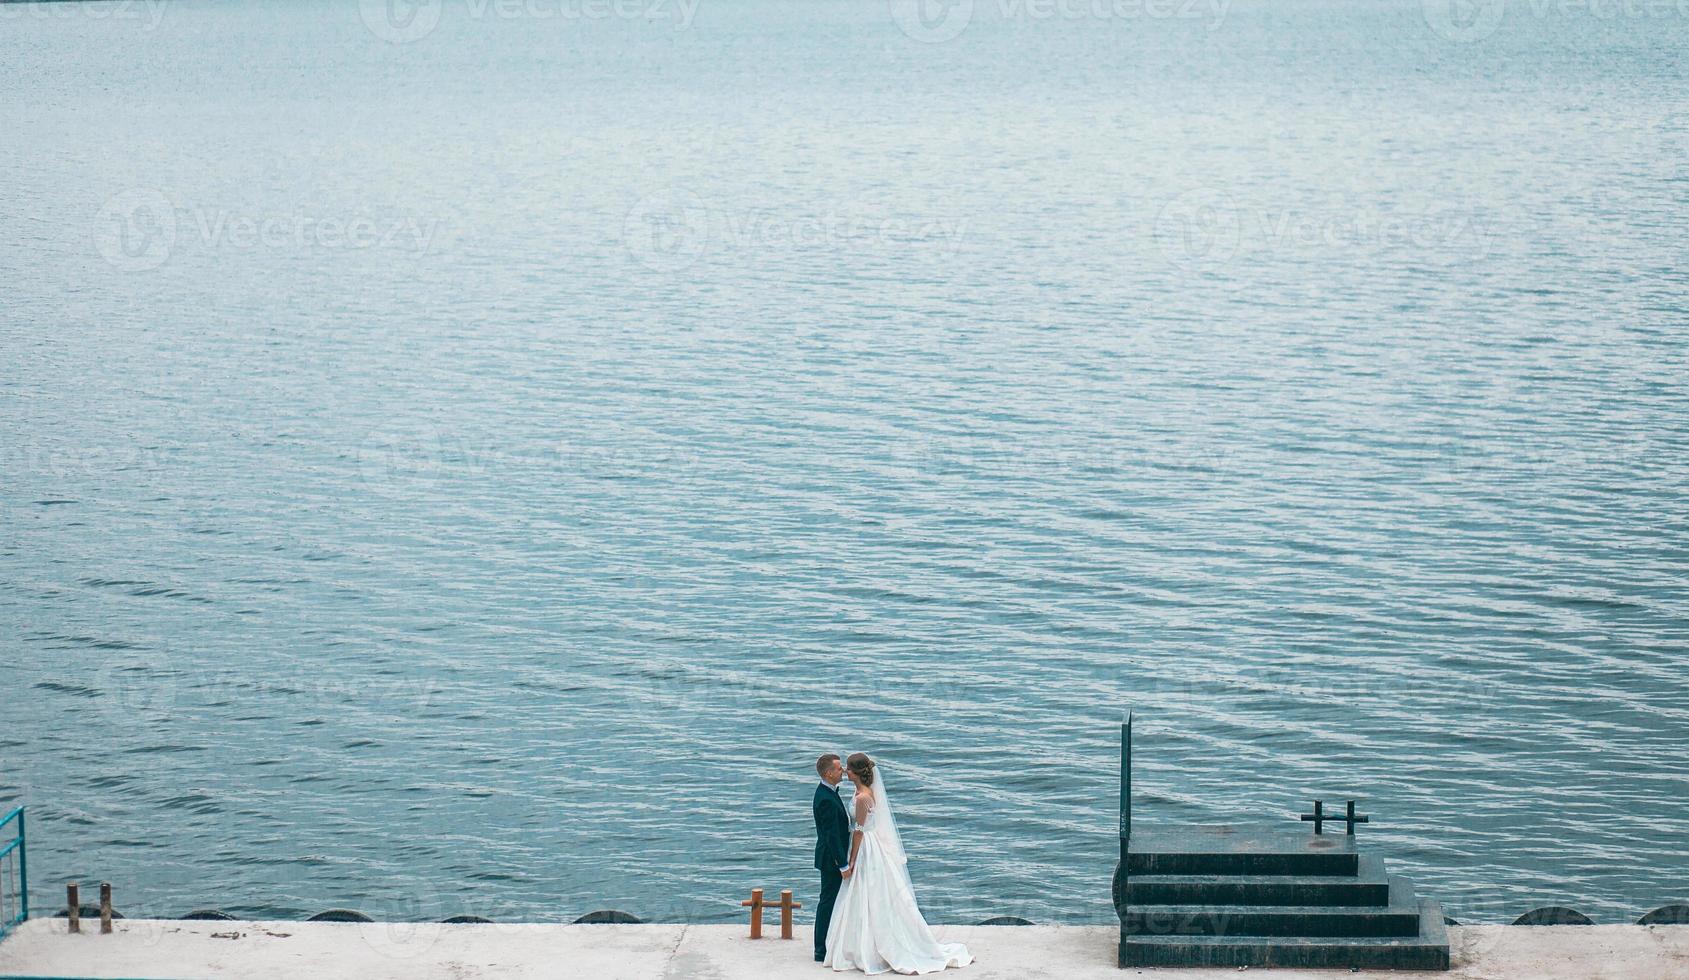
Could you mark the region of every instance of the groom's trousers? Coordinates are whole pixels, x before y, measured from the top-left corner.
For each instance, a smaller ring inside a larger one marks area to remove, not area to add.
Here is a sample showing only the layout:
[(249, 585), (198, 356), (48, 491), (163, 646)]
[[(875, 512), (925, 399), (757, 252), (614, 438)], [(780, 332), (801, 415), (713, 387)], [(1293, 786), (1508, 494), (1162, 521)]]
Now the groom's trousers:
[(843, 881), (839, 870), (835, 868), (821, 868), (822, 886), (817, 906), (814, 933), (814, 953), (817, 960), (823, 959), (825, 953), (827, 934), (835, 902)]

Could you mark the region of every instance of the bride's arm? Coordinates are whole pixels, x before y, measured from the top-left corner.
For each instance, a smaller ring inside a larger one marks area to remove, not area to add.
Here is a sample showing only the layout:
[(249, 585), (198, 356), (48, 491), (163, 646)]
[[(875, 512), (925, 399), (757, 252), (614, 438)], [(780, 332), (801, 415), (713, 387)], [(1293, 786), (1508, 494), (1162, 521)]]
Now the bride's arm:
[(849, 861), (841, 877), (849, 878), (854, 872), (863, 834), (862, 828), (868, 813), (868, 801), (865, 793), (857, 792), (854, 802), (856, 827), (852, 834)]

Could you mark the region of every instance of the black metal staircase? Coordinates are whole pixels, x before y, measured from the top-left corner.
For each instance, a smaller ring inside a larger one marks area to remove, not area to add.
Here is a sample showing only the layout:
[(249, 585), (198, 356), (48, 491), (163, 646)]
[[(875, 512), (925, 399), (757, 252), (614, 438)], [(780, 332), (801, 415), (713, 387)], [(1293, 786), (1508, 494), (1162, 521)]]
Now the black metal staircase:
[(1223, 966), (1448, 970), (1450, 942), (1439, 903), (1417, 897), (1410, 881), (1388, 873), (1381, 858), (1360, 853), (1352, 827), (1362, 819), (1349, 807), (1347, 815), (1320, 820), (1348, 821), (1349, 834), (1277, 832), (1230, 826), (1133, 827), (1131, 817), (1131, 718), (1122, 725), (1121, 856), (1114, 879), (1114, 903), (1121, 920), (1120, 966)]

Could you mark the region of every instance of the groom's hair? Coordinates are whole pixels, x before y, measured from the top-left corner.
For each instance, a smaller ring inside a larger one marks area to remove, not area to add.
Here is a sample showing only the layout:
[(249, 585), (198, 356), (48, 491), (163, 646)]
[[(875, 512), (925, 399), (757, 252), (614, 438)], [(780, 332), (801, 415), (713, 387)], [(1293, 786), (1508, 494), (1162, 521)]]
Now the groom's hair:
[(833, 754), (824, 754), (817, 759), (816, 768), (818, 775), (825, 777), (833, 764), (840, 761), (840, 756)]

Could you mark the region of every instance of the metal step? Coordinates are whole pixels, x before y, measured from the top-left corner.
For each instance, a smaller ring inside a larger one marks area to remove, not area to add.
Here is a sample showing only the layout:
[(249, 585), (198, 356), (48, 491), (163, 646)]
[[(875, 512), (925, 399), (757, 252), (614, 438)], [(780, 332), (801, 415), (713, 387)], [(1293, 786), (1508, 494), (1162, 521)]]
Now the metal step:
[(1449, 970), (1448, 934), (1439, 902), (1423, 899), (1419, 904), (1419, 925), (1415, 935), (1404, 937), (1280, 937), (1227, 935), (1123, 935), (1119, 951), (1119, 966), (1252, 967), (1435, 970)]
[(1127, 874), (1200, 875), (1355, 875), (1358, 865), (1356, 837), (1337, 834), (1292, 833), (1222, 825), (1168, 827), (1140, 827), (1127, 840)]
[(1361, 855), (1355, 875), (1129, 875), (1125, 882), (1122, 897), (1124, 906), (1163, 905), (1330, 906), (1387, 906), (1389, 902), (1389, 883), (1382, 859), (1375, 855)]
[(1188, 936), (1409, 937), (1419, 934), (1419, 901), (1410, 882), (1403, 877), (1389, 877), (1389, 903), (1384, 906), (1157, 905), (1131, 905), (1122, 913), (1122, 931), (1129, 936)]

